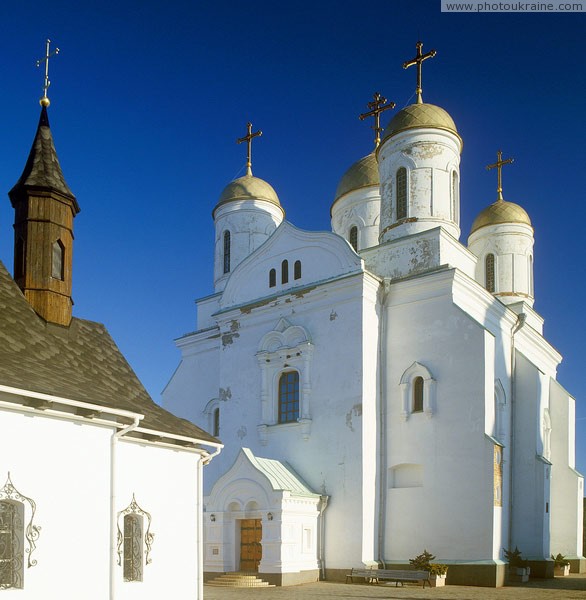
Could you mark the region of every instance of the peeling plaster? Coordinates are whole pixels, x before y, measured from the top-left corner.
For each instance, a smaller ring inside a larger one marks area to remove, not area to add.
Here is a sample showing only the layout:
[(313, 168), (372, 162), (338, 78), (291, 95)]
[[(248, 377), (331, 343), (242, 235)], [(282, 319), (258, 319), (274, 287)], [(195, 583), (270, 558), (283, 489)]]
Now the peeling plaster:
[(334, 321), (337, 317), (338, 316), (336, 312), (332, 308), (332, 310), (329, 317), (330, 321)]
[(224, 347), (233, 343), (234, 339), (239, 337), (238, 329), (239, 331), (240, 325), (237, 320), (233, 319), (230, 324), (230, 331), (222, 334), (222, 344)]
[(247, 430), (246, 426), (242, 426), (238, 429), (237, 434), (238, 438), (241, 440), (247, 436)]
[(218, 397), (220, 401), (226, 401), (230, 400), (232, 396), (230, 387), (225, 388), (227, 389), (221, 388), (219, 388), (219, 390)]
[(353, 432), (355, 431), (353, 427), (352, 417), (354, 416), (358, 417), (362, 416), (362, 404), (360, 403), (354, 405), (350, 411), (346, 415), (346, 426)]

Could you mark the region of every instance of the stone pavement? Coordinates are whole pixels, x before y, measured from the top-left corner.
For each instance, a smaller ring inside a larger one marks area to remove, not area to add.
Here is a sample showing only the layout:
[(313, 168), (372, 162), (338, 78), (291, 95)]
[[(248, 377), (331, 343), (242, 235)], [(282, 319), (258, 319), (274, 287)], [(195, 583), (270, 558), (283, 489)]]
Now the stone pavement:
[(392, 584), (369, 585), (356, 583), (351, 584), (323, 582), (284, 587), (262, 588), (222, 588), (204, 585), (204, 600), (330, 600), (334, 599), (341, 600), (352, 599), (367, 600), (379, 598), (390, 600), (548, 600), (586, 600), (586, 574), (572, 575), (567, 577), (544, 580), (535, 579), (525, 584), (500, 588), (491, 588), (460, 586), (448, 586), (441, 588), (422, 588), (421, 585), (407, 584), (403, 587)]

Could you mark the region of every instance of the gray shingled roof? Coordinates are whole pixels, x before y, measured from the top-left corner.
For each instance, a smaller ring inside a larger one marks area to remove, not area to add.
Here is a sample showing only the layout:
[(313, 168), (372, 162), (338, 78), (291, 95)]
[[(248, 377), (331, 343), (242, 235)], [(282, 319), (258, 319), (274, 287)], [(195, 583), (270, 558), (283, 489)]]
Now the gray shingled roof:
[(55, 191), (74, 200), (76, 209), (79, 213), (79, 208), (72, 192), (65, 181), (59, 162), (55, 148), (49, 124), (48, 116), (46, 107), (42, 107), (39, 123), (30, 153), (21, 177), (9, 193), (10, 197), (26, 187), (42, 188)]
[(73, 318), (69, 328), (47, 323), (36, 314), (2, 263), (0, 261), (0, 384), (17, 388), (99, 405), (105, 407), (132, 411), (145, 415), (139, 426), (163, 433), (169, 433), (217, 443), (218, 440), (188, 421), (177, 417), (155, 404), (110, 336), (104, 325), (94, 322)]

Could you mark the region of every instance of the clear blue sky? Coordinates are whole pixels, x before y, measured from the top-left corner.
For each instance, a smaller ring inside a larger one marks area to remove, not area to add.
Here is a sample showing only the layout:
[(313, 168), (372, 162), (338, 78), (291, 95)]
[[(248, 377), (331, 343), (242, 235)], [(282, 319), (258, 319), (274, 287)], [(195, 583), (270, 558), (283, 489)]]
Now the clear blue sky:
[[(424, 65), (424, 100), (444, 107), (453, 117), (464, 140), (461, 170), (462, 240), (465, 244), (473, 218), (495, 199), (495, 174), (483, 168), (494, 161), (499, 147), (516, 162), (503, 173), (505, 198), (526, 207), (535, 228), (535, 308), (545, 319), (545, 336), (564, 356), (558, 379), (577, 399), (577, 467), (586, 473), (586, 393), (584, 337), (586, 330), (584, 257), (586, 130), (584, 44), (586, 14), (441, 14), (439, 0), (363, 2), (342, 0), (251, 1), (147, 0), (31, 0), (4, 3), (0, 9), (0, 41), (3, 92), (0, 97), (0, 188), (7, 192), (21, 175), (37, 125), (43, 74), (33, 63), (44, 54), (44, 41), (49, 36), (62, 52), (52, 61), (49, 117), (63, 172), (82, 209), (75, 222), (74, 315), (104, 323), (156, 401), (180, 359), (172, 340), (195, 328), (194, 299), (212, 293), (213, 222), (210, 214), (224, 185), (244, 172), (245, 147), (235, 145), (249, 120), (264, 132), (254, 149), (254, 173), (273, 184), (291, 222), (305, 229), (330, 229), (329, 210), (338, 180), (349, 165), (372, 150), (371, 129), (357, 117), (377, 90), (401, 107), (413, 101), (415, 72), (402, 70), (402, 62), (413, 57), (417, 38), (424, 40), (424, 52), (435, 47), (438, 56)], [(0, 205), (0, 259), (12, 270), (13, 214), (7, 195)]]

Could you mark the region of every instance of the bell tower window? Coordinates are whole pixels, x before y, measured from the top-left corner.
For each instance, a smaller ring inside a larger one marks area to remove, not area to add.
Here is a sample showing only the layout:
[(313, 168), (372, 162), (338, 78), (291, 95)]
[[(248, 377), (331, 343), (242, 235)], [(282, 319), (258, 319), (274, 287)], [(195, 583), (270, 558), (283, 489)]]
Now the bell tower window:
[(269, 287), (275, 287), (276, 285), (276, 270), (274, 269), (270, 269), (269, 274)]
[(288, 261), (283, 259), (281, 267), (281, 283), (284, 284), (288, 283), (289, 277), (288, 265)]
[(407, 175), (405, 167), (402, 167), (397, 170), (396, 177), (397, 218), (399, 220), (407, 217)]
[(294, 279), (297, 280), (301, 278), (301, 261), (297, 260), (294, 264)]
[(223, 273), (226, 274), (230, 272), (230, 264), (231, 242), (231, 236), (229, 231), (225, 231), (223, 237)]

